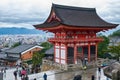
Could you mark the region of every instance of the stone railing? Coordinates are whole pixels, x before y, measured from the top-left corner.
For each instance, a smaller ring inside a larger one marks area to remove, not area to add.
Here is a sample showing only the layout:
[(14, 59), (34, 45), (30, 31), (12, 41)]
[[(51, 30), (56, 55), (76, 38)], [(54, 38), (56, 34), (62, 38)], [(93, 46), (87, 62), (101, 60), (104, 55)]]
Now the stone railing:
[(120, 63), (116, 62), (112, 64), (104, 69), (104, 74), (108, 77), (113, 79), (111, 80), (120, 80)]
[[(75, 64), (63, 64), (55, 63), (54, 61), (46, 60), (48, 59), (43, 59), (43, 65), (47, 65), (50, 71), (51, 68), (54, 69), (67, 70), (78, 70), (83, 69), (83, 65), (81, 61), (79, 63)], [(96, 66), (96, 62), (94, 61), (90, 61), (92, 62), (87, 63), (86, 67), (89, 68), (97, 67)]]
[(48, 59), (43, 59), (42, 62), (42, 70), (44, 71), (51, 70), (60, 69), (61, 67), (61, 65), (57, 63), (55, 63), (55, 62)]

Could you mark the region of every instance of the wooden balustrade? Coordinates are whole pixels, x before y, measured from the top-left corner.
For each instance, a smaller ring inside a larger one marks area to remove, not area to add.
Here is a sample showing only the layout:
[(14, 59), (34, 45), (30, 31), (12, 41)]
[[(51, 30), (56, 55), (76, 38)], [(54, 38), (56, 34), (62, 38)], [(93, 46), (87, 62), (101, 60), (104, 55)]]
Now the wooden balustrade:
[(101, 38), (96, 38), (98, 37), (94, 38), (83, 39), (79, 38), (81, 39), (76, 38), (78, 39), (74, 38), (49, 38), (48, 41), (53, 42), (90, 42), (99, 41), (97, 42), (102, 41), (104, 40)]

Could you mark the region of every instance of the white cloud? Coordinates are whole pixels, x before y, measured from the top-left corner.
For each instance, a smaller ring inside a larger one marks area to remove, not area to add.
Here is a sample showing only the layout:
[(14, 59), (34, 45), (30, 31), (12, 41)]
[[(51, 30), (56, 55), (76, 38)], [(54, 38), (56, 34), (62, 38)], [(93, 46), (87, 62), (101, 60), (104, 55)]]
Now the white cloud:
[(0, 22), (0, 26), (1, 28), (10, 27), (16, 27), (21, 28), (21, 27), (30, 29), (34, 29), (34, 28), (31, 24), (25, 23), (15, 23), (17, 24), (9, 23), (4, 23)]
[[(109, 22), (120, 23), (120, 9), (119, 11), (120, 5), (120, 0), (1, 0), (0, 3), (0, 27), (20, 27), (33, 28), (32, 24), (36, 24), (44, 22), (44, 21), (48, 16), (49, 15), (52, 3), (54, 3), (64, 5), (74, 6), (83, 7), (87, 7), (96, 8), (98, 15), (105, 20)], [(118, 27), (117, 29), (119, 29)]]
[(30, 12), (31, 14), (31, 11), (35, 12), (33, 11), (40, 12), (44, 12), (48, 10), (50, 6), (51, 2), (52, 3), (50, 0), (44, 1), (46, 0), (2, 0), (0, 3), (0, 8), (1, 6), (0, 10), (3, 10), (7, 12), (14, 13), (14, 12), (19, 13), (29, 13)]

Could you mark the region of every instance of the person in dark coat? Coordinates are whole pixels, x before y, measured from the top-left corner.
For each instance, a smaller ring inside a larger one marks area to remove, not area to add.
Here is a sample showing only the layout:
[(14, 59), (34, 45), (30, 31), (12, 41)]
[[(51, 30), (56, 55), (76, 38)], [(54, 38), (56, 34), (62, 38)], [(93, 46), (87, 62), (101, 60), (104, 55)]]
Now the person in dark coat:
[(73, 80), (81, 80), (82, 76), (81, 78), (81, 75), (76, 75)]
[(17, 80), (17, 71), (13, 71), (15, 72), (13, 73), (15, 77), (15, 80)]
[(29, 80), (28, 74), (27, 76), (26, 74), (25, 80)]
[(33, 79), (36, 80), (36, 78)]
[(99, 73), (101, 73), (101, 68), (99, 66), (98, 69)]
[(47, 80), (47, 74), (45, 72), (43, 76), (44, 80)]
[(93, 75), (92, 74), (91, 80), (95, 80), (95, 76)]

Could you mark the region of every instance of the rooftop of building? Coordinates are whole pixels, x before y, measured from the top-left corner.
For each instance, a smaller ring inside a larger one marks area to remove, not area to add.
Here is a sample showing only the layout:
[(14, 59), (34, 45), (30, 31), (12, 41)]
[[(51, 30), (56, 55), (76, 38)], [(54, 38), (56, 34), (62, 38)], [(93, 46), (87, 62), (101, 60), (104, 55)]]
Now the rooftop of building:
[[(44, 23), (40, 24), (34, 25), (34, 27), (39, 28), (48, 28), (55, 27), (62, 24), (62, 25), (66, 25), (70, 27), (84, 27), (84, 28), (88, 27), (93, 28), (93, 27), (102, 28), (106, 27), (107, 28), (115, 28), (115, 27), (119, 25), (117, 24), (115, 24), (109, 23), (105, 21), (101, 18), (100, 18), (96, 12), (96, 9), (94, 8), (89, 8), (79, 7), (69, 6), (54, 4), (52, 4), (51, 12), (48, 18)], [(47, 21), (51, 18), (49, 17), (52, 17), (53, 13), (55, 13), (55, 17), (50, 21)]]
[(9, 53), (18, 53), (19, 54), (27, 50), (36, 46), (40, 47), (41, 48), (43, 48), (39, 46), (35, 44), (24, 44), (19, 46), (18, 46), (14, 48), (9, 49), (4, 52)]

